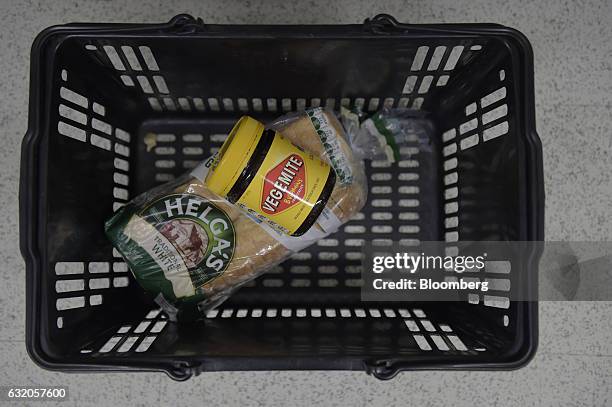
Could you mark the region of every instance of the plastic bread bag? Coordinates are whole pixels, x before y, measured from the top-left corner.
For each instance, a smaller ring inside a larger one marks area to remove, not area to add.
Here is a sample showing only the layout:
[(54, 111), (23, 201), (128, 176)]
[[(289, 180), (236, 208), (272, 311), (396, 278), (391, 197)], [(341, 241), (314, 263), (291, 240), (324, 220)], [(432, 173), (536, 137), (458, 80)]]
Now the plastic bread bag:
[(377, 160), (385, 160), (392, 163), (400, 160), (400, 146), (405, 144), (418, 143), (420, 151), (432, 152), (432, 145), (433, 125), (425, 111), (402, 108), (385, 108), (367, 117), (361, 111), (342, 108), (341, 113), (341, 120), (349, 136), (355, 155), (362, 158)]
[[(313, 114), (321, 120), (328, 144), (326, 148), (312, 118), (312, 113), (293, 114), (272, 123), (271, 127), (297, 146), (304, 156), (309, 153), (323, 165), (331, 167), (334, 173), (334, 183), (324, 205), (311, 227), (298, 237), (289, 235), (272, 226), (264, 217), (239, 205), (212, 191), (205, 181), (218, 163), (218, 157), (211, 157), (188, 174), (140, 195), (116, 212), (105, 224), (106, 234), (125, 260), (137, 281), (167, 313), (170, 319), (186, 321), (196, 319), (228, 298), (236, 289), (288, 258), (292, 254), (333, 233), (365, 205), (367, 188), (362, 163), (353, 156), (340, 124), (332, 113), (318, 109)], [(343, 172), (336, 174), (337, 165)]]
[(341, 124), (332, 111), (320, 108), (306, 110), (304, 113), (294, 113), (286, 115), (269, 124), (268, 127), (280, 133), (296, 145), (321, 157), (331, 165), (337, 176), (336, 184), (327, 205), (343, 224), (363, 207), (367, 198), (367, 183), (362, 160), (353, 154), (353, 150)]

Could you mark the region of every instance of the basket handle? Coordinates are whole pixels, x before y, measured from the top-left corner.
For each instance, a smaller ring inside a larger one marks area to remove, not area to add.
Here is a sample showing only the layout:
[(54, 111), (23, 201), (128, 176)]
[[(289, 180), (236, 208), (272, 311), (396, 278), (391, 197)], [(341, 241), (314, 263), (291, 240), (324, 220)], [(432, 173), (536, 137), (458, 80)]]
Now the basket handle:
[[(451, 33), (465, 33), (474, 34), (473, 29), (462, 27), (462, 24), (419, 24), (401, 23), (394, 16), (387, 14), (379, 14), (371, 18), (367, 18), (364, 22), (364, 29), (374, 34), (385, 35), (408, 33), (418, 33), (432, 35), (442, 35), (447, 36)], [(485, 28), (499, 28), (499, 26), (490, 24), (479, 24), (481, 30)]]
[(196, 18), (189, 14), (183, 13), (175, 16), (169, 21), (168, 25), (173, 33), (181, 35), (186, 35), (206, 31), (206, 26), (202, 18), (198, 17)]
[(394, 17), (388, 14), (382, 13), (376, 15), (372, 18), (367, 18), (364, 22), (364, 27), (366, 30), (376, 34), (387, 34), (394, 31), (402, 31), (410, 27), (410, 24), (401, 23)]

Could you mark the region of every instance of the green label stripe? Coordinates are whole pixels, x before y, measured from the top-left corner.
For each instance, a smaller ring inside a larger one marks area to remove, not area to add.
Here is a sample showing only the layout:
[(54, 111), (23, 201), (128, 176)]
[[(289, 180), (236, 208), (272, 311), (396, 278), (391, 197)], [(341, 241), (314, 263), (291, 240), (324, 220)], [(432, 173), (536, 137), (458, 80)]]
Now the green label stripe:
[(399, 149), (394, 136), (386, 127), (386, 122), (378, 112), (371, 118), (376, 128), (380, 134), (384, 136), (386, 143), (390, 148), (392, 150), (394, 159), (396, 162), (400, 160), (400, 156)]
[(175, 301), (177, 300), (170, 281), (166, 279), (162, 270), (151, 256), (138, 244), (124, 233), (128, 223), (137, 212), (137, 208), (130, 202), (113, 215), (105, 224), (105, 231), (108, 238), (122, 255), (133, 275), (145, 291), (153, 293), (162, 293), (165, 297)]
[(330, 162), (341, 184), (346, 185), (352, 183), (353, 179), (351, 168), (348, 160), (340, 145), (336, 131), (328, 122), (325, 116), (322, 108), (307, 109), (306, 112), (320, 139), (330, 160)]

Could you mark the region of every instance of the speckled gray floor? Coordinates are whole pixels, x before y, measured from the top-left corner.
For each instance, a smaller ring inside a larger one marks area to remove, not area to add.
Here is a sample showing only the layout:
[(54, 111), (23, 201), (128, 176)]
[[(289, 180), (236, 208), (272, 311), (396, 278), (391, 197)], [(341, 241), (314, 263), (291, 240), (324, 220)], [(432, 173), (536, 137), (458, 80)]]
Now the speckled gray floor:
[(26, 127), (29, 51), (34, 35), (49, 25), (77, 21), (162, 22), (181, 11), (200, 16), (211, 23), (356, 23), (379, 12), (387, 12), (406, 22), (496, 22), (521, 29), (532, 41), (535, 57), (538, 129), (543, 142), (546, 185), (546, 233), (549, 240), (612, 240), (612, 23), (612, 1), (478, 1), (470, 0), (361, 2), (357, 1), (276, 2), (202, 1), (94, 1), (14, 2), (3, 0), (0, 6), (0, 64), (2, 91), (0, 102), (2, 141), (0, 145), (0, 205), (5, 215), (0, 231), (0, 258), (3, 262), (0, 289), (0, 385), (68, 385), (72, 400), (62, 405), (146, 405), (179, 401), (196, 405), (422, 405), (465, 405), (612, 406), (612, 302), (541, 303), (540, 310), (540, 348), (531, 365), (515, 372), (440, 372), (406, 373), (389, 382), (379, 382), (361, 373), (295, 372), (206, 374), (186, 383), (173, 383), (161, 374), (66, 375), (41, 370), (30, 361), (24, 349), (24, 266), (18, 250), (17, 234), (19, 146)]

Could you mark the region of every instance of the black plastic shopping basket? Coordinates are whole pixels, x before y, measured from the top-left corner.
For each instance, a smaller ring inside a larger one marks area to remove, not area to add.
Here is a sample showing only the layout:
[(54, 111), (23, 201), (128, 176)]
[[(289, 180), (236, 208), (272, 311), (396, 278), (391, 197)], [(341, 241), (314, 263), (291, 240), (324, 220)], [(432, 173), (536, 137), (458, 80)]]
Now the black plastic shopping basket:
[[(526, 363), (535, 352), (537, 340), (537, 310), (535, 302), (508, 300), (518, 284), (516, 270), (506, 269), (504, 274), (481, 273), (480, 280), (494, 277), (509, 282), (497, 291), (471, 294), (466, 302), (372, 303), (360, 302), (360, 247), (365, 240), (379, 243), (447, 240), (530, 241), (543, 239), (543, 184), (541, 146), (535, 130), (532, 49), (526, 38), (515, 30), (490, 24), (405, 25), (384, 14), (357, 25), (210, 25), (184, 14), (165, 24), (72, 24), (50, 28), (39, 34), (32, 47), (29, 128), (23, 142), (20, 187), (21, 246), (27, 269), (27, 347), (33, 359), (46, 368), (68, 371), (132, 370), (165, 372), (178, 381), (203, 371), (297, 369), (364, 370), (382, 379), (407, 369), (443, 369), (516, 368)], [(402, 146), (403, 159), (395, 164), (368, 163), (367, 169), (370, 192), (368, 205), (343, 229), (252, 282), (197, 324), (186, 326), (170, 323), (132, 278), (126, 266), (104, 235), (103, 222), (128, 199), (187, 171), (220, 146), (233, 122), (244, 113), (266, 120), (308, 106), (358, 106), (369, 112), (386, 106), (421, 108), (431, 113), (437, 135), (429, 151), (421, 151), (418, 144)]]

